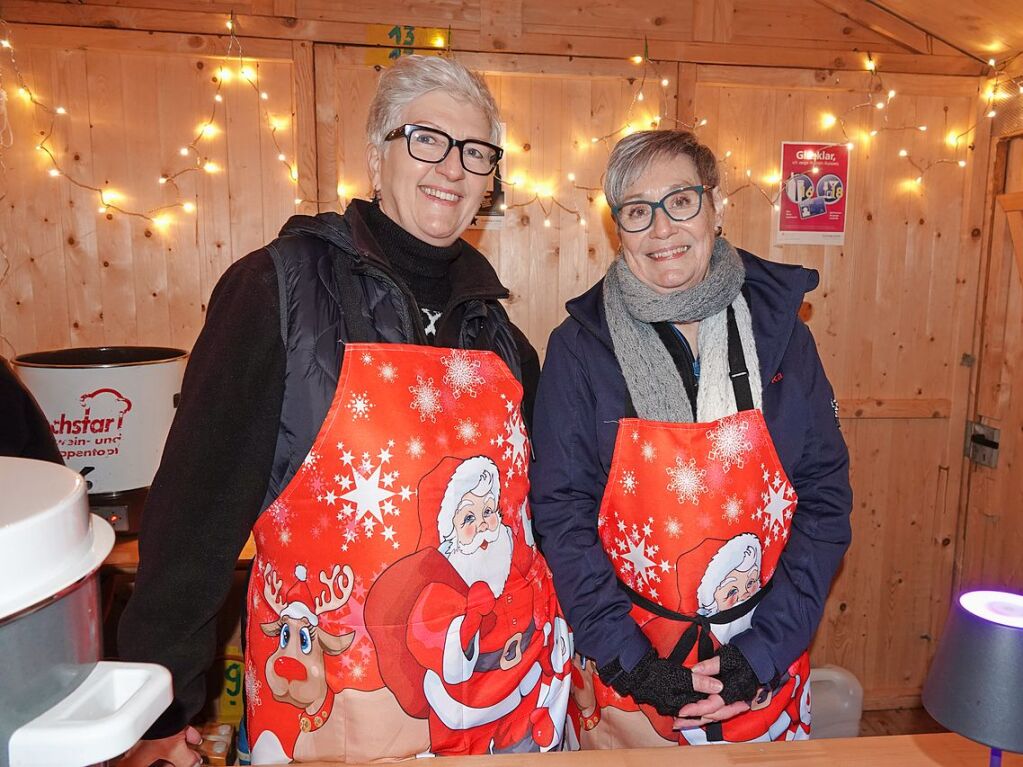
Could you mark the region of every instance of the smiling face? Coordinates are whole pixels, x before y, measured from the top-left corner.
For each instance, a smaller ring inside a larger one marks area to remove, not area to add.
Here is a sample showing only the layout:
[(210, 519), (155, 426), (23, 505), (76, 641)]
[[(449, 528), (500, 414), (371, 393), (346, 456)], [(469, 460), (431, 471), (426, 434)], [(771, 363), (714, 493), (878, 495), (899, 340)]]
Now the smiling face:
[[(379, 193), (381, 211), (415, 237), (434, 246), (447, 246), (457, 240), (468, 226), (478, 209), (490, 182), (490, 177), (469, 173), (462, 168), (458, 149), (453, 147), (443, 162), (432, 164), (414, 159), (408, 154), (406, 141), (404, 137), (386, 143), (382, 152), (372, 144), (367, 149), (371, 181)], [(401, 121), (439, 129), (456, 139), (475, 139), (491, 142), (490, 124), (482, 111), (469, 103), (457, 100), (445, 92), (437, 90), (429, 92), (413, 100), (405, 110)]]
[[(717, 188), (704, 192), (701, 212), (695, 217), (683, 222), (672, 221), (662, 209), (656, 209), (651, 227), (641, 232), (629, 233), (618, 228), (625, 262), (636, 277), (655, 291), (664, 294), (693, 287), (706, 277), (722, 206)], [(644, 173), (625, 191), (623, 202), (635, 200), (657, 201), (675, 189), (703, 184), (692, 158), (680, 154), (653, 160)]]

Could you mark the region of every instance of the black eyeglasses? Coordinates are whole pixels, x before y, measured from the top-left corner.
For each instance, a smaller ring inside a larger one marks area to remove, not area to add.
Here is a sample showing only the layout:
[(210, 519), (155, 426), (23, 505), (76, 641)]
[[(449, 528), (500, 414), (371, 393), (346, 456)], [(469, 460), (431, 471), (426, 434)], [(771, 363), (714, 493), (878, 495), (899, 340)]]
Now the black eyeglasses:
[(696, 217), (701, 212), (703, 195), (714, 188), (713, 186), (696, 185), (673, 190), (656, 202), (642, 200), (630, 201), (612, 208), (612, 213), (619, 226), (626, 232), (633, 233), (644, 231), (652, 225), (656, 209), (660, 208), (673, 221), (682, 222)]
[(462, 167), (467, 171), (476, 175), (486, 176), (493, 172), (503, 154), (503, 149), (487, 142), (469, 139), (457, 140), (440, 130), (415, 124), (406, 124), (391, 131), (385, 135), (384, 140), (389, 141), (404, 137), (407, 141), (407, 149), (410, 156), (421, 161), (436, 164), (444, 161), (453, 147), (458, 147)]

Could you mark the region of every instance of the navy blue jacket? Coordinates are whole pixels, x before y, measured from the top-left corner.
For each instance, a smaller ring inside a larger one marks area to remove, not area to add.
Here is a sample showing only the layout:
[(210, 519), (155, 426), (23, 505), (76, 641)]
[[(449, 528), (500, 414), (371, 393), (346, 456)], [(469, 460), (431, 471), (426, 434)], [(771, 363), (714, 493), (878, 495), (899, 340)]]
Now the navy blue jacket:
[[(799, 497), (791, 534), (773, 578), (773, 586), (756, 610), (750, 629), (732, 638), (763, 684), (781, 674), (808, 647), (820, 621), (828, 590), (851, 539), (849, 519), (852, 497), (848, 477), (848, 453), (838, 425), (833, 395), (810, 331), (796, 315), (805, 293), (819, 285), (817, 271), (768, 262), (739, 250), (745, 266), (753, 328), (761, 369), (764, 417), (783, 466)], [(625, 414), (626, 384), (615, 356), (605, 316), (601, 282), (566, 305), (570, 316), (552, 333), (538, 389), (534, 415), (531, 507), (542, 550), (553, 572), (556, 591), (575, 634), (576, 650), (601, 666), (617, 658), (630, 671), (651, 645), (629, 614), (632, 603), (618, 587), (615, 573), (601, 546), (597, 528), (598, 510), (608, 477), (619, 421)]]

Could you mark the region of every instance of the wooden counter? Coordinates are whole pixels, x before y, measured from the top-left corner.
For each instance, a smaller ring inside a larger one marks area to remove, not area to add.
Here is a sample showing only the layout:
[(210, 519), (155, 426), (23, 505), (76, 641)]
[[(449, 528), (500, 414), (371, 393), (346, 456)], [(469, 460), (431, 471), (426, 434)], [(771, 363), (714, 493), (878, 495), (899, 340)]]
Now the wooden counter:
[[(457, 767), (601, 767), (754, 767), (912, 767), (982, 767), (988, 764), (989, 749), (952, 733), (935, 734), (818, 740), (800, 742), (678, 748), (621, 750), (544, 754), (461, 757), (435, 763)], [(1023, 755), (1004, 754), (1002, 767), (1023, 767)], [(309, 767), (337, 767), (337, 762), (304, 763)]]
[[(102, 567), (106, 570), (127, 573), (134, 573), (139, 565), (138, 537), (126, 538), (118, 537), (112, 550), (105, 560)], [(251, 535), (246, 542), (238, 559), (238, 568), (244, 568), (250, 564), (255, 555), (255, 544)]]

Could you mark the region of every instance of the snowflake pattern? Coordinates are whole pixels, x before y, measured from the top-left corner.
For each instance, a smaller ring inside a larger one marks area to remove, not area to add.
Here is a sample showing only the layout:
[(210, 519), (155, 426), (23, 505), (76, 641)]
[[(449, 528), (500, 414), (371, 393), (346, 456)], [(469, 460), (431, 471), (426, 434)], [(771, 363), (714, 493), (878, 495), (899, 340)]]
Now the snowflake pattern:
[(245, 692), (247, 702), (258, 707), (262, 705), (261, 697), (262, 683), (253, 667), (249, 666), (246, 670), (245, 681)]
[(688, 462), (683, 462), (682, 457), (676, 457), (674, 466), (666, 468), (666, 472), (670, 478), (667, 489), (675, 494), (679, 503), (689, 502), (697, 505), (699, 496), (708, 490), (704, 482), (706, 470), (698, 468), (696, 458), (690, 458)]
[(411, 407), (419, 413), (420, 421), (424, 422), (429, 418), (431, 422), (436, 422), (436, 417), (442, 410), (440, 390), (434, 386), (432, 377), (425, 379), (421, 376), (417, 376), (417, 384), (408, 388), (413, 397)]
[(473, 359), (467, 351), (454, 348), (449, 355), (441, 358), (442, 363), (446, 369), (443, 379), (443, 383), (451, 387), (453, 397), (458, 398), (465, 392), (474, 399), (478, 394), (477, 387), (485, 383), (485, 379), (478, 373), (482, 363), (477, 359)]
[(470, 419), (466, 418), (458, 422), (455, 429), (457, 438), (467, 445), (478, 439), (480, 431), (478, 425)]
[(619, 481), (623, 489), (623, 492), (628, 495), (635, 495), (638, 484), (636, 477), (635, 472), (631, 471), (624, 471), (622, 476)]
[(379, 366), (378, 371), (379, 377), (386, 382), (391, 383), (396, 379), (398, 372), (396, 366), (390, 362), (385, 362)]
[(734, 524), (738, 522), (741, 516), (742, 510), (742, 506), (741, 501), (733, 495), (728, 497), (724, 504), (722, 504), (722, 518), (730, 524)]
[(303, 465), (310, 468), (315, 467), (319, 459), (319, 454), (314, 450), (310, 450), (310, 451), (303, 460)]
[(707, 432), (707, 436), (712, 443), (712, 447), (708, 454), (708, 459), (722, 462), (722, 471), (727, 473), (733, 465), (740, 469), (745, 466), (746, 454), (752, 450), (752, 444), (749, 440), (747, 434), (749, 427), (749, 421), (733, 418), (725, 418), (718, 422), (716, 427)]
[(666, 521), (664, 527), (665, 527), (665, 531), (671, 538), (678, 538), (681, 536), (683, 527), (681, 522), (674, 517), (669, 517)]
[(368, 392), (364, 391), (361, 393), (353, 393), (347, 404), (347, 408), (351, 412), (353, 420), (368, 420), (371, 411), (374, 405), (369, 399)]
[(423, 440), (419, 436), (414, 436), (408, 440), (406, 447), (406, 453), (412, 458), (420, 458), (424, 455), (425, 451)]
[(641, 453), (644, 460), (649, 463), (653, 461), (656, 457), (657, 453), (656, 449), (652, 443), (646, 440), (641, 447)]

